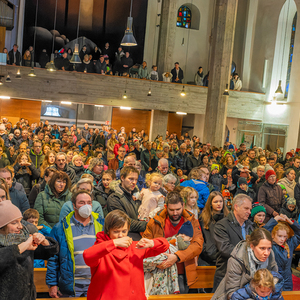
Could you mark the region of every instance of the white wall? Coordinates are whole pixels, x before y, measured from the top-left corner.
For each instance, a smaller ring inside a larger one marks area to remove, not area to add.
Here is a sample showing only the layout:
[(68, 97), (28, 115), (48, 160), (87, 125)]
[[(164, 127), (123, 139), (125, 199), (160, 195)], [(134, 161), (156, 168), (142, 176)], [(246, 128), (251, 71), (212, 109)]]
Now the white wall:
[(237, 138), (237, 134), (238, 120), (240, 119), (234, 118), (227, 118), (226, 121), (226, 125), (228, 128), (230, 132), (229, 138), (229, 142), (236, 144)]

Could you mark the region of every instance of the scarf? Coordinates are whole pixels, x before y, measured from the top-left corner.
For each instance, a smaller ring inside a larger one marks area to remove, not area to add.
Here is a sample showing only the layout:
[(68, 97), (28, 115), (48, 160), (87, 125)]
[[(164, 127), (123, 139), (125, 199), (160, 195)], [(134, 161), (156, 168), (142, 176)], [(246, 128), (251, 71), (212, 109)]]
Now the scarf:
[(248, 256), (250, 269), (250, 274), (251, 278), (253, 278), (255, 273), (257, 270), (267, 268), (268, 264), (268, 258), (267, 260), (263, 262), (258, 260), (255, 256), (254, 252), (253, 251), (250, 247), (247, 247)]
[(9, 234), (5, 234), (7, 235), (0, 234), (0, 247), (5, 247), (14, 245), (18, 245), (21, 243), (25, 242), (29, 237), (29, 232), (27, 228), (23, 225), (23, 228), (19, 234), (13, 234), (15, 233)]

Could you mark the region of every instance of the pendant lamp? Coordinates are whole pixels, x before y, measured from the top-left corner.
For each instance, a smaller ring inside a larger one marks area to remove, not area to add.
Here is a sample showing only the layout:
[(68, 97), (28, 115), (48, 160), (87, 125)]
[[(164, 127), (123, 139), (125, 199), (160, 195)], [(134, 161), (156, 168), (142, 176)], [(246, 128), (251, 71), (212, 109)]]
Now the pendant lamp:
[[(81, 62), (81, 60), (79, 56), (79, 46), (78, 42), (79, 30), (80, 14), (81, 10), (81, 0), (80, 0), (79, 7), (78, 19), (77, 30), (77, 43), (75, 45), (74, 51), (72, 57), (70, 61), (70, 63), (75, 64), (80, 64)], [(75, 69), (75, 66), (74, 67)]]
[(127, 19), (127, 28), (126, 28), (124, 36), (121, 42), (121, 45), (124, 46), (137, 46), (137, 43), (133, 35), (132, 25), (133, 23), (133, 18), (131, 17), (132, 11), (132, 4), (133, 0), (131, 0), (130, 16)]
[(38, 10), (38, 6), (39, 0), (37, 0), (36, 11), (35, 18), (35, 22), (34, 39), (33, 45), (34, 53), (33, 51), (34, 55), (32, 61), (31, 69), (28, 75), (28, 76), (33, 77), (37, 76), (36, 75), (34, 69), (34, 65), (36, 49), (35, 50), (36, 40), (36, 32), (37, 22)]
[(52, 51), (51, 55), (50, 62), (46, 64), (46, 69), (51, 72), (56, 71), (56, 68), (54, 64), (54, 49), (55, 33), (56, 25), (57, 9), (57, 0), (56, 1), (55, 11), (54, 22), (53, 39), (52, 47)]

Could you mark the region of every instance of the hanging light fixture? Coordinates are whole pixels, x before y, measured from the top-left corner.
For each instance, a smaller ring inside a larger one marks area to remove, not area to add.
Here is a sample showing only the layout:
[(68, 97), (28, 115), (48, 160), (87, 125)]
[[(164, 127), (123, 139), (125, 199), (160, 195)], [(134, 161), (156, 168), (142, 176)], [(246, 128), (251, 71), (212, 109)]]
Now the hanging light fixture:
[(225, 90), (223, 94), (225, 96), (229, 96), (229, 92), (228, 85), (227, 83), (226, 86)]
[(33, 49), (34, 49), (33, 51), (34, 55), (32, 61), (31, 69), (28, 75), (28, 76), (33, 77), (37, 76), (36, 75), (34, 69), (35, 55), (36, 51), (35, 47), (36, 43), (36, 32), (37, 24), (38, 8), (39, 0), (37, 0), (36, 10), (35, 19), (35, 25), (34, 36)]
[(182, 96), (186, 96), (185, 88), (184, 85), (180, 94)]
[(279, 84), (276, 91), (275, 90), (275, 94), (283, 94), (282, 88), (281, 85), (281, 80), (279, 80)]
[(122, 95), (123, 99), (127, 99), (127, 96), (126, 91), (125, 89), (123, 96)]
[(78, 42), (79, 30), (80, 14), (81, 10), (81, 0), (80, 0), (79, 7), (78, 21), (77, 28), (77, 36), (76, 40), (77, 44), (76, 42), (74, 50), (72, 57), (70, 61), (70, 63), (76, 64), (80, 64), (81, 62), (81, 60), (79, 56), (79, 46)]
[(151, 89), (150, 87), (147, 95), (147, 96), (151, 96)]
[(7, 82), (5, 83), (11, 83), (11, 79), (9, 74), (8, 74), (5, 81)]
[(16, 79), (21, 79), (21, 76), (20, 69), (18, 69), (16, 77)]
[(133, 23), (133, 19), (131, 15), (132, 15), (132, 4), (133, 0), (131, 0), (130, 15), (127, 19), (127, 28), (126, 28), (124, 36), (121, 42), (121, 45), (124, 46), (137, 46), (137, 43), (133, 35), (132, 25)]
[(56, 26), (57, 10), (57, 0), (56, 1), (55, 9), (54, 24), (53, 36), (52, 47), (52, 51), (51, 55), (50, 62), (49, 61), (46, 65), (46, 69), (51, 72), (56, 71), (56, 68), (54, 64), (54, 50), (55, 34)]

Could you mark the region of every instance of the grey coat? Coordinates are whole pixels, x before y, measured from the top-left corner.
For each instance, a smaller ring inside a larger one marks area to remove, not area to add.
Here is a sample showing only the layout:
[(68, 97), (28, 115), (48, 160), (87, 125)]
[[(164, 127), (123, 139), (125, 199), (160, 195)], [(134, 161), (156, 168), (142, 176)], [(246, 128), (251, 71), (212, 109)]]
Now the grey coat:
[[(221, 282), (218, 288), (214, 294), (211, 300), (225, 300), (230, 299), (233, 293), (244, 286), (249, 283), (251, 279), (247, 248), (247, 241), (240, 241), (236, 246), (232, 252), (230, 257), (228, 261), (227, 270), (225, 276)], [(269, 258), (267, 270), (271, 271), (278, 272), (278, 269), (274, 254), (272, 249)]]

